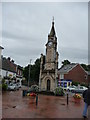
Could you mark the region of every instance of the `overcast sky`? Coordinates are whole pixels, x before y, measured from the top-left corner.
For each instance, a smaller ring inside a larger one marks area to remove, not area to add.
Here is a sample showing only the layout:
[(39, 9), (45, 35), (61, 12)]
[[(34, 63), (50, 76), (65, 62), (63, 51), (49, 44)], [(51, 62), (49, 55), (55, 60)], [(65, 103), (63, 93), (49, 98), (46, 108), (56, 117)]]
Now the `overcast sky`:
[(52, 22), (52, 16), (54, 16), (55, 22), (55, 28), (57, 39), (58, 45), (57, 43), (58, 48), (59, 58), (59, 67), (61, 66), (61, 62), (66, 59), (67, 59), (72, 62), (79, 63), (83, 63), (88, 64), (88, 3), (86, 2), (79, 2), (75, 3), (71, 2), (62, 2), (41, 3), (22, 2), (8, 3), (10, 2), (4, 3), (3, 1), (2, 6), (2, 45), (4, 48), (3, 52), (3, 56), (9, 57), (10, 56), (15, 62), (16, 63), (22, 66), (26, 66), (29, 62), (31, 58), (32, 60), (32, 64), (38, 57), (39, 59), (41, 53), (45, 54), (46, 49), (45, 45), (48, 40), (48, 34), (50, 33)]

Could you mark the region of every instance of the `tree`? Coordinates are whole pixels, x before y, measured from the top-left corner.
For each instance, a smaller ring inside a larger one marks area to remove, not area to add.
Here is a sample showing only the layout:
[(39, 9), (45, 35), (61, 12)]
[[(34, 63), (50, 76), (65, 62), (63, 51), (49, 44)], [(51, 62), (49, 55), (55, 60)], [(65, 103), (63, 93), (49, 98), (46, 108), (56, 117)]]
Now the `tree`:
[(86, 71), (90, 71), (90, 65), (82, 64), (81, 65)]
[(40, 68), (40, 59), (36, 59), (35, 63), (36, 64), (32, 65), (31, 72), (31, 77), (32, 81), (38, 83), (39, 82), (39, 78)]
[[(38, 83), (39, 82), (39, 78), (40, 68), (40, 59), (36, 59), (35, 63), (32, 65), (31, 64), (30, 73), (30, 83)], [(23, 75), (26, 79), (28, 82), (29, 70), (29, 65), (25, 67), (23, 71)]]
[(62, 62), (63, 66), (71, 63), (70, 61), (66, 60), (65, 60)]
[(86, 64), (81, 64), (82, 67), (87, 71), (88, 71), (88, 68)]
[(88, 67), (88, 71), (90, 71), (90, 64), (86, 66)]
[(25, 78), (28, 82), (28, 79), (29, 69), (29, 65), (27, 66), (23, 69), (23, 77), (25, 77)]

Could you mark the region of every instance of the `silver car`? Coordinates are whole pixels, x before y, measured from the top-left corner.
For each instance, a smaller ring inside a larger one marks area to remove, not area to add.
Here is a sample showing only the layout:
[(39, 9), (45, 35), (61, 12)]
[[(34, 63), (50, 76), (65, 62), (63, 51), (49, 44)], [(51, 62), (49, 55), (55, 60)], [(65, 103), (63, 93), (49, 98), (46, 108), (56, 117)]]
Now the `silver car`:
[(88, 89), (88, 88), (84, 86), (79, 86), (81, 87), (77, 87), (74, 91), (73, 89), (73, 92), (78, 93), (82, 93), (86, 90)]
[(16, 90), (16, 88), (15, 84), (9, 84), (8, 86), (8, 90)]
[(77, 87), (73, 85), (74, 86), (68, 86), (67, 89), (68, 91), (73, 92)]
[(19, 87), (17, 83), (15, 84), (13, 85), (15, 85), (15, 89), (18, 90), (19, 90)]

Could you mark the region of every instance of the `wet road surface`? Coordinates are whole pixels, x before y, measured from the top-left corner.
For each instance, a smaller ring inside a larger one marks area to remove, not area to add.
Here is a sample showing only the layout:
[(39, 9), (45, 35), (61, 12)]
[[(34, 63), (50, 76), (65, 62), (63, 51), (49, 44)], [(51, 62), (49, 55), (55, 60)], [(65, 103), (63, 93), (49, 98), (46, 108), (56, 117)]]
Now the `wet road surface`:
[(38, 106), (36, 107), (35, 99), (31, 98), (33, 97), (28, 96), (22, 97), (22, 91), (21, 89), (18, 91), (9, 91), (3, 92), (2, 97), (2, 118), (82, 118), (82, 114), (84, 103), (82, 98), (81, 102), (79, 104), (74, 102), (73, 98), (70, 94), (69, 97), (69, 103), (67, 106), (67, 103), (66, 96), (62, 97), (42, 95), (39, 94), (38, 97)]

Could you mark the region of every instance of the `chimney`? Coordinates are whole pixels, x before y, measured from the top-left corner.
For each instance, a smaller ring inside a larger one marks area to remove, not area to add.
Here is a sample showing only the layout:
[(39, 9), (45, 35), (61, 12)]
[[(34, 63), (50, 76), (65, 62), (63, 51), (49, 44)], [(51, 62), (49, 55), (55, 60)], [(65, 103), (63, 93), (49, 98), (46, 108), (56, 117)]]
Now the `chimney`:
[(6, 58), (10, 61), (11, 58), (10, 57)]
[(14, 60), (10, 61), (13, 63), (14, 63)]

